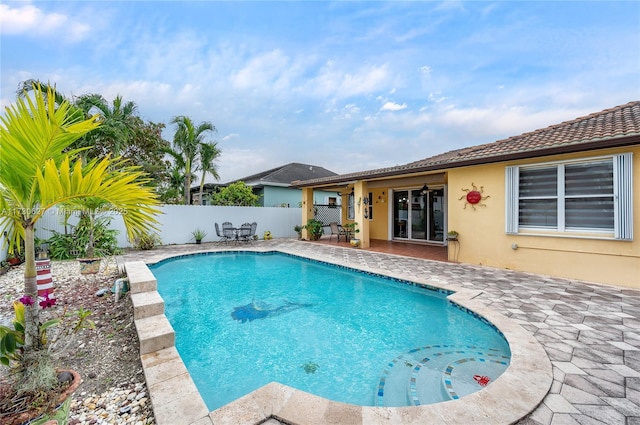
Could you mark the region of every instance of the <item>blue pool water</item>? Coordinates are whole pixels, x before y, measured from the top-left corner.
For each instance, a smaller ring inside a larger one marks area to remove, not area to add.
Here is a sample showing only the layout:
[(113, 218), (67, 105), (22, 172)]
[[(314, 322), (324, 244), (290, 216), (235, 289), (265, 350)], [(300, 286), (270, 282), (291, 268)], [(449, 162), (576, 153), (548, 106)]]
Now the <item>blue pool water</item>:
[(476, 391), (493, 382), (507, 367), (510, 353), (506, 341), (493, 327), (447, 302), (445, 294), (385, 278), (282, 254), (220, 253), (184, 257), (164, 261), (151, 267), (158, 281), (158, 289), (165, 302), (166, 314), (176, 332), (176, 346), (209, 409), (214, 410), (270, 382), (274, 381), (333, 400), (364, 406), (400, 406), (426, 404), (457, 398)]

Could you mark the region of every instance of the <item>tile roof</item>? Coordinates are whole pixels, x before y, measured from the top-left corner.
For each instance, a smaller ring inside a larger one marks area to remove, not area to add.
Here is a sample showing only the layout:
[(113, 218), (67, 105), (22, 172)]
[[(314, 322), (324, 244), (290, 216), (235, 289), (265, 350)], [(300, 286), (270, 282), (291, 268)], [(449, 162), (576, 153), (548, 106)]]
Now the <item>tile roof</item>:
[(297, 180), (317, 179), (327, 177), (335, 176), (338, 174), (319, 166), (297, 163), (290, 163), (279, 167), (263, 171), (259, 173), (229, 182), (228, 184), (238, 181), (242, 181), (251, 186), (275, 184), (276, 185), (289, 185), (292, 181)]
[(384, 177), (451, 168), (516, 159), (530, 158), (548, 155), (622, 146), (640, 143), (640, 101), (633, 101), (626, 104), (523, 134), (494, 142), (451, 151), (402, 165), (311, 180), (296, 182), (296, 186), (311, 186), (349, 181), (366, 178)]

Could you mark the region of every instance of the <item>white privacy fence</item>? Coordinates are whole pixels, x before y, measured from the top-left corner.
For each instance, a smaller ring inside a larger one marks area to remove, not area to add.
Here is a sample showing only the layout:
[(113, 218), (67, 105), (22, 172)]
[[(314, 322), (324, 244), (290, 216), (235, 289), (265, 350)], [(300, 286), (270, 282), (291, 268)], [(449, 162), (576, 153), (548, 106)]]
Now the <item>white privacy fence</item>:
[[(207, 232), (204, 242), (214, 241), (218, 240), (215, 230), (215, 223), (221, 224), (227, 220), (237, 227), (246, 222), (250, 223), (255, 221), (258, 225), (256, 233), (261, 239), (265, 231), (270, 231), (274, 238), (281, 238), (298, 237), (293, 227), (301, 224), (301, 208), (256, 207), (183, 205), (167, 205), (160, 207), (161, 213), (157, 218), (159, 223), (157, 232), (163, 245), (180, 244), (194, 242), (192, 233), (197, 227)], [(63, 225), (63, 215), (55, 209), (48, 210), (38, 222), (36, 228), (36, 236), (41, 239), (48, 239), (52, 234), (52, 230), (62, 233), (66, 232)], [(119, 231), (117, 244), (121, 247), (131, 247), (131, 243), (127, 238), (122, 216), (112, 212), (111, 228)], [(3, 242), (0, 259), (6, 258), (6, 246)], [(75, 225), (78, 220), (78, 216), (72, 216), (68, 224)]]

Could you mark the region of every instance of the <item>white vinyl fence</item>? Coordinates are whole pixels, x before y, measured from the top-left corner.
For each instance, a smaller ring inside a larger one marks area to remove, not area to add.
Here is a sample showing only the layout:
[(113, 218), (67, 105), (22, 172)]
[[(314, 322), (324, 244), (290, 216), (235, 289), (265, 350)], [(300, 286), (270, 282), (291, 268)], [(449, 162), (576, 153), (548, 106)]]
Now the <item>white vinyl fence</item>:
[[(215, 206), (185, 205), (167, 205), (160, 207), (162, 214), (157, 217), (159, 223), (157, 232), (163, 245), (180, 244), (194, 242), (192, 233), (197, 227), (207, 232), (204, 242), (214, 241), (218, 240), (215, 230), (215, 223), (221, 224), (227, 220), (237, 227), (246, 222), (250, 223), (255, 221), (258, 225), (256, 233), (261, 240), (265, 231), (270, 231), (274, 238), (284, 238), (297, 237), (294, 226), (301, 225), (301, 208)], [(38, 222), (36, 228), (36, 236), (41, 239), (47, 239), (52, 235), (51, 230), (64, 234), (63, 217), (55, 208), (48, 210)], [(110, 227), (119, 231), (118, 242), (120, 247), (132, 247), (131, 243), (127, 238), (125, 227), (121, 216), (112, 212), (112, 219)], [(68, 222), (74, 226), (78, 220), (78, 216), (72, 216)], [(6, 244), (2, 244), (1, 258), (6, 258)]]

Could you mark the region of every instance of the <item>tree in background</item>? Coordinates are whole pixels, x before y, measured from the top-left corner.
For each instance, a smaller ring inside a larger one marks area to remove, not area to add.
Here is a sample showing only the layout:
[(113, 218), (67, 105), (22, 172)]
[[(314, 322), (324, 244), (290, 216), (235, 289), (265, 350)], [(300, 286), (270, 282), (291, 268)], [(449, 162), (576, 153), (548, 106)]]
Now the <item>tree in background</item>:
[(84, 111), (86, 116), (97, 115), (102, 125), (97, 130), (90, 133), (82, 139), (83, 144), (90, 148), (88, 154), (89, 158), (101, 157), (110, 154), (114, 157), (119, 157), (130, 143), (135, 133), (134, 127), (136, 123), (137, 113), (137, 106), (133, 101), (124, 102), (121, 95), (117, 95), (111, 105), (101, 94), (87, 94), (77, 97), (74, 104)]
[(208, 144), (203, 142), (199, 147), (199, 161), (200, 163), (199, 168), (202, 173), (201, 175), (199, 191), (199, 198), (202, 204), (203, 195), (203, 191), (206, 175), (211, 174), (216, 180), (220, 179), (217, 169), (216, 161), (222, 152), (217, 147), (217, 143)]
[(204, 140), (208, 132), (212, 133), (216, 131), (215, 125), (207, 121), (202, 122), (196, 127), (191, 119), (186, 116), (177, 116), (172, 119), (171, 123), (176, 125), (176, 131), (173, 142), (173, 147), (165, 152), (173, 157), (177, 166), (184, 168), (184, 205), (190, 204), (190, 188), (193, 177), (192, 173), (196, 168), (196, 162), (201, 144), (205, 144)]
[(253, 193), (252, 188), (241, 181), (232, 183), (212, 195), (212, 204), (222, 206), (257, 206), (258, 204), (259, 197)]
[(21, 82), (17, 91), (18, 97), (24, 97), (36, 86), (52, 90), (56, 105), (67, 102), (70, 110), (69, 115), (71, 121), (79, 121), (89, 118), (93, 113), (102, 124), (99, 128), (77, 139), (68, 149), (84, 148), (82, 155), (87, 160), (104, 157), (109, 154), (113, 157), (121, 156), (131, 164), (137, 165), (149, 177), (146, 184), (154, 188), (160, 199), (173, 199), (172, 195), (167, 196), (164, 192), (170, 185), (172, 163), (165, 158), (165, 150), (170, 147), (170, 143), (162, 138), (162, 132), (166, 126), (162, 123), (146, 122), (139, 117), (137, 105), (133, 101), (125, 102), (119, 94), (111, 104), (100, 94), (86, 94), (72, 98), (68, 98), (49, 85), (32, 79)]
[(183, 189), (185, 177), (182, 168), (174, 164), (169, 170), (167, 174), (167, 178), (163, 183), (162, 187), (158, 191), (161, 203), (170, 204), (181, 204), (183, 200)]

